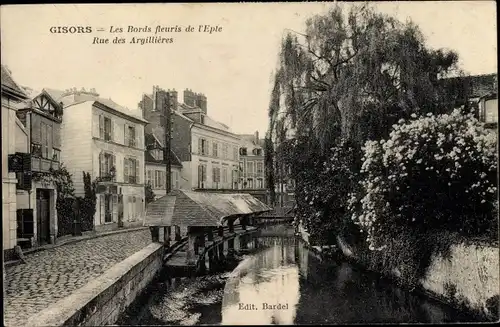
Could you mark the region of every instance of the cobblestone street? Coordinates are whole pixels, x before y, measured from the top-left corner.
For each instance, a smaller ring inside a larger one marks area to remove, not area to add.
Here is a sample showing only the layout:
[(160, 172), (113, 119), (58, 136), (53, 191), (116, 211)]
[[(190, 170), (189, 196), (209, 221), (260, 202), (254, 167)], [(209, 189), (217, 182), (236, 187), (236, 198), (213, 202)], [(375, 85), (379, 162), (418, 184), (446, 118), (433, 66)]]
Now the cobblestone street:
[(24, 323), (27, 318), (70, 294), (104, 272), (115, 264), (123, 260), (151, 243), (151, 237), (148, 229), (122, 233), (87, 240), (31, 254), (26, 256), (27, 263), (5, 268), (4, 325), (9, 326), (16, 326)]

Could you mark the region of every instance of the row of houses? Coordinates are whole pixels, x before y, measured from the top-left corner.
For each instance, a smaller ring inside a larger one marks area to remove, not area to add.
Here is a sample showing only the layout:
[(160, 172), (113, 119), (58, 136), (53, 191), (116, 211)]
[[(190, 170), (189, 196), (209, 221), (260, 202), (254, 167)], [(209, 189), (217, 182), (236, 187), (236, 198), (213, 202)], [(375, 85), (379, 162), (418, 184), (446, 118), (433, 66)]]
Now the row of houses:
[[(169, 181), (172, 189), (200, 190), (215, 192), (246, 192), (266, 201), (263, 142), (258, 135), (239, 135), (231, 131), (229, 127), (213, 119), (207, 114), (207, 96), (185, 89), (181, 103), (175, 90), (166, 91), (154, 85), (152, 93), (143, 95), (136, 110), (130, 110), (99, 94), (94, 90), (77, 89), (59, 90), (47, 88), (38, 91), (18, 85), (7, 68), (2, 65), (2, 135), (3, 219), (4, 253), (8, 259), (16, 245), (32, 247), (55, 242), (57, 238), (72, 233), (73, 220), (57, 210), (58, 191), (54, 180), (50, 178), (65, 168), (72, 178), (75, 196), (84, 197), (86, 190), (84, 171), (96, 185), (96, 210), (90, 225), (95, 231), (142, 225), (146, 202), (146, 185), (150, 184), (157, 198), (164, 195)], [(165, 101), (167, 97), (171, 104), (170, 146), (166, 147)], [(169, 174), (163, 151), (169, 148), (170, 168)]]

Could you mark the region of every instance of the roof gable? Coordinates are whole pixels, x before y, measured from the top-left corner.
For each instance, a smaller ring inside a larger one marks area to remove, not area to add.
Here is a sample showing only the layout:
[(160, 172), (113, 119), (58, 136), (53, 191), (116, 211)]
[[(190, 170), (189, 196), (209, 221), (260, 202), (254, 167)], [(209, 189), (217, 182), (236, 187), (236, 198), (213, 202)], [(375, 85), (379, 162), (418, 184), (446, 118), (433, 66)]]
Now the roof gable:
[(16, 83), (11, 75), (10, 71), (3, 65), (1, 65), (1, 81), (2, 91), (6, 91), (18, 96), (22, 98), (23, 99), (27, 99), (28, 97), (25, 91)]

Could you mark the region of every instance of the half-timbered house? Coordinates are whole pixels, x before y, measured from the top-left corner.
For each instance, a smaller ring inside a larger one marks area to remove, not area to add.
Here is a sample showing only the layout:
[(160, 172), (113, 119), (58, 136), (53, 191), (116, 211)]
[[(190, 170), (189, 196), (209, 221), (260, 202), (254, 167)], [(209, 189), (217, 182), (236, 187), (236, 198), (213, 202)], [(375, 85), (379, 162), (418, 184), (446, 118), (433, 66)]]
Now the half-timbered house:
[(20, 153), (29, 152), (29, 162), (26, 170), (18, 173), (17, 196), (18, 237), (21, 242), (34, 246), (54, 243), (56, 238), (62, 234), (58, 232), (59, 227), (63, 235), (71, 232), (71, 226), (59, 226), (56, 208), (57, 192), (56, 186), (53, 178), (51, 178), (60, 167), (61, 145), (62, 104), (57, 102), (43, 89), (41, 92), (31, 92), (31, 99), (25, 102), (17, 111), (17, 116), (23, 125), (27, 133), (27, 142), (26, 146), (18, 142), (17, 146)]

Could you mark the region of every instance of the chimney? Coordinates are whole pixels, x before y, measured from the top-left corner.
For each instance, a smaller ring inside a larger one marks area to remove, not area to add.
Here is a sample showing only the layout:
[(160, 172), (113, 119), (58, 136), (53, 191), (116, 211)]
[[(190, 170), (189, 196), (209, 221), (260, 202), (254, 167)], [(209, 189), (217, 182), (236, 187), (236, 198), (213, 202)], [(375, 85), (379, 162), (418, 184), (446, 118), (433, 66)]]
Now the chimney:
[(179, 110), (178, 109), (178, 93), (175, 89), (175, 87), (171, 92), (170, 90), (172, 101), (173, 99), (173, 106), (175, 111)]
[(205, 95), (201, 93), (197, 94), (196, 95), (196, 104), (206, 115), (207, 113), (207, 99)]
[(193, 107), (197, 104), (195, 104), (196, 99), (195, 98), (195, 94), (189, 89), (185, 89), (183, 93), (184, 97), (184, 104)]
[(257, 144), (258, 146), (259, 142), (259, 133), (257, 130), (255, 133), (255, 144)]

